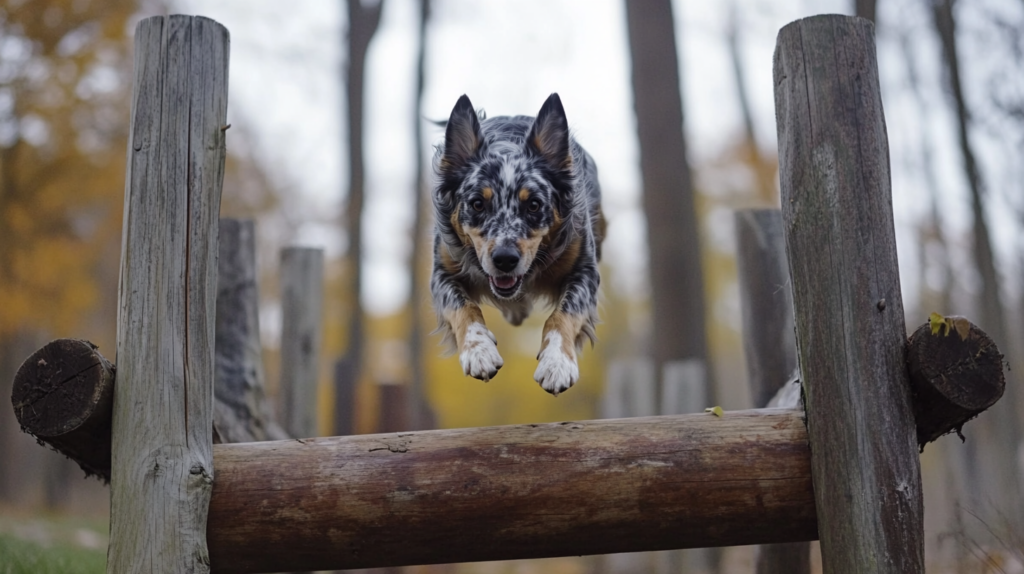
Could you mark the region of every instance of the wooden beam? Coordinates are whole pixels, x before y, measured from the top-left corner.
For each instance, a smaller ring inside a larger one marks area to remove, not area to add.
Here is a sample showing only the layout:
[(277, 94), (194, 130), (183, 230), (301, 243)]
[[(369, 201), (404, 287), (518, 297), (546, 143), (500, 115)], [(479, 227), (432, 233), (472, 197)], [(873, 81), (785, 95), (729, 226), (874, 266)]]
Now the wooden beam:
[(774, 72), (783, 216), (793, 289), (798, 355), (804, 386), (824, 571), (838, 574), (867, 572), (905, 574), (923, 573), (923, 509), (920, 471), (910, 389), (904, 359), (906, 336), (894, 235), (887, 140), (876, 62), (873, 25), (865, 19), (835, 15), (810, 17), (787, 25), (778, 34)]
[(117, 382), (114, 388), (112, 434), (111, 519), (107, 571), (113, 573), (148, 572), (207, 572), (209, 561), (205, 537), (207, 508), (213, 484), (212, 425), (214, 366), (214, 335), (217, 268), (217, 223), (225, 155), (225, 123), (227, 100), (228, 33), (214, 21), (197, 16), (149, 17), (138, 24), (135, 37), (135, 75), (128, 154), (118, 315)]
[(700, 414), (399, 433), (214, 446), (217, 479), (210, 508), (208, 536), (212, 568), (219, 572), (262, 572), (340, 569), (642, 551), (807, 540), (816, 536), (805, 426), (800, 412), (787, 410), (728, 412), (722, 417)]

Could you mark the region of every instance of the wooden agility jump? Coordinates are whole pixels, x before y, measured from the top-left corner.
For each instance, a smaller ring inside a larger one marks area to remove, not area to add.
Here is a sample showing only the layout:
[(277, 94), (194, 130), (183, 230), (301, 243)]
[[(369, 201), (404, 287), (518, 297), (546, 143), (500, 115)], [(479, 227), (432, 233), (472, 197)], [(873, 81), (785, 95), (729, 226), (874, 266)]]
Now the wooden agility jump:
[[(146, 19), (138, 27), (119, 308), (117, 372), (79, 347), (83, 363), (72, 369), (72, 354), (29, 357), (16, 382), (15, 410), (26, 429), (79, 457), (90, 457), (89, 469), (103, 474), (103, 441), (107, 441), (112, 503), (108, 572), (259, 572), (353, 568), (801, 541), (821, 538), (826, 571), (923, 573), (923, 537), (918, 437), (949, 431), (994, 403), (1003, 391), (999, 350), (976, 328), (941, 351), (982, 357), (966, 384), (925, 352), (911, 380), (905, 357), (934, 336), (929, 329), (907, 347), (896, 262), (885, 131), (870, 22), (838, 15), (795, 21), (780, 32), (775, 64), (783, 216), (793, 291), (797, 345), (808, 412), (766, 410), (660, 417), (213, 445), (213, 359), (217, 216), (224, 155), (228, 37), (225, 29), (208, 19), (175, 16)], [(99, 380), (91, 390), (68, 391), (84, 376)]]

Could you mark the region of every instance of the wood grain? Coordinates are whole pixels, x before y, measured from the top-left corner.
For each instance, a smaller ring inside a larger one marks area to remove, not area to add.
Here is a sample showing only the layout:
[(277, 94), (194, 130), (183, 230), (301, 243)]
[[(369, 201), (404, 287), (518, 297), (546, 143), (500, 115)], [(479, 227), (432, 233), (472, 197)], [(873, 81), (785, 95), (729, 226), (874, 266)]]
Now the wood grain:
[(317, 436), (317, 387), (319, 375), (321, 340), (324, 270), (322, 249), (314, 248), (291, 247), (281, 250), (280, 274), (282, 298), (281, 376), (280, 380), (281, 414), (282, 423), (292, 437), (308, 437)]
[(217, 225), (225, 152), (225, 124), (227, 99), (228, 33), (220, 24), (204, 18), (173, 16), (148, 18), (137, 25), (135, 40), (136, 65), (128, 152), (118, 316), (118, 380), (114, 390), (111, 495), (111, 527), (107, 569), (109, 573), (150, 572), (207, 572), (206, 511), (213, 484), (212, 427), (215, 310), (217, 270)]
[(784, 410), (726, 412), (724, 417), (702, 414), (431, 431), (214, 446), (217, 475), (210, 511), (208, 537), (213, 568), (219, 572), (262, 572), (337, 569), (643, 551), (814, 539), (816, 531), (805, 426), (799, 412)]
[(258, 278), (255, 241), (255, 223), (251, 220), (221, 218), (219, 224), (219, 246), (217, 288), (215, 342), (215, 365), (216, 369), (214, 419), (217, 435), (214, 439), (223, 442), (248, 442), (266, 440), (281, 440), (291, 437), (275, 421), (272, 407), (267, 399), (260, 338)]
[(893, 223), (887, 138), (878, 78), (873, 25), (867, 20), (842, 16), (817, 16), (790, 23), (779, 32), (774, 71), (783, 215), (793, 291), (799, 363), (804, 383), (824, 571), (841, 574), (866, 572), (910, 574), (923, 572), (923, 510), (920, 469), (909, 386), (904, 361), (905, 329)]

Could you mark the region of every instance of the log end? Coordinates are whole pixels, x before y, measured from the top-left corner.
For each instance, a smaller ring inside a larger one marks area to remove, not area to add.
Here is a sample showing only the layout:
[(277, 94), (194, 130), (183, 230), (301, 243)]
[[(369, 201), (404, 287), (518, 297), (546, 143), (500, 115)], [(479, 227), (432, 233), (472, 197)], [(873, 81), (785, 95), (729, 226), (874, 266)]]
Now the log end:
[(113, 399), (114, 367), (97, 352), (97, 347), (88, 341), (73, 339), (57, 339), (45, 345), (25, 360), (15, 375), (11, 399), (16, 417), (23, 430), (77, 462), (87, 475), (96, 475), (105, 481), (109, 480), (111, 463), (110, 428)]
[(909, 338), (907, 356), (919, 447), (923, 450), (925, 444), (954, 431), (962, 438), (961, 430), (964, 424), (996, 403), (1003, 394), (1005, 387), (1003, 355), (999, 351), (995, 343), (985, 332), (963, 317), (947, 317), (934, 333), (931, 321), (919, 327)]

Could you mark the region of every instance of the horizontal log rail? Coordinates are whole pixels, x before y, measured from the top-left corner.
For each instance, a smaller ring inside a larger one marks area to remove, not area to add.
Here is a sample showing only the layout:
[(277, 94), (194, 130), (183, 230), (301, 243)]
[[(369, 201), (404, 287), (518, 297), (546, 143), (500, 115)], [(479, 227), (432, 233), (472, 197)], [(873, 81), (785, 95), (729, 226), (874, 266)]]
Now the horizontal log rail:
[[(804, 541), (817, 538), (817, 522), (810, 473), (810, 454), (802, 410), (767, 409), (709, 414), (651, 417), (213, 445), (215, 477), (206, 533), (212, 567), (216, 572), (262, 572), (341, 569)], [(13, 408), (23, 429), (78, 461), (88, 471), (110, 478), (110, 408), (115, 371), (90, 343), (76, 340), (55, 340), (27, 358), (13, 381)], [(998, 400), (1004, 388), (1001, 355), (989, 337), (964, 318), (945, 318), (950, 327), (922, 326), (909, 341), (907, 352), (917, 428), (923, 442), (957, 429)]]
[(339, 569), (562, 556), (812, 540), (817, 536), (807, 437), (802, 411), (765, 410), (726, 412), (723, 417), (702, 414), (525, 425), (219, 445), (214, 446), (215, 481), (206, 533), (214, 572), (262, 572)]

